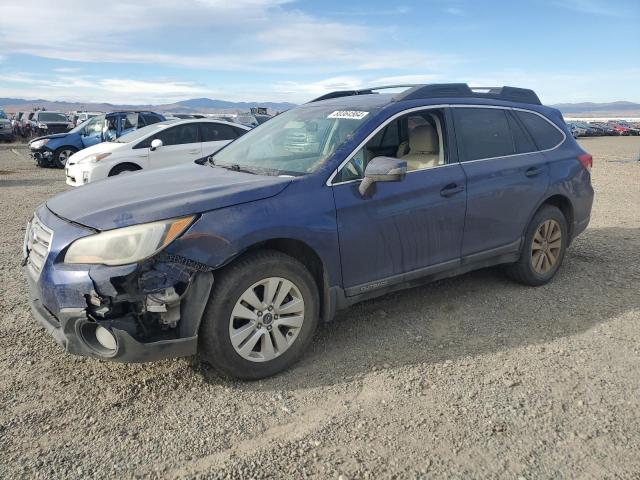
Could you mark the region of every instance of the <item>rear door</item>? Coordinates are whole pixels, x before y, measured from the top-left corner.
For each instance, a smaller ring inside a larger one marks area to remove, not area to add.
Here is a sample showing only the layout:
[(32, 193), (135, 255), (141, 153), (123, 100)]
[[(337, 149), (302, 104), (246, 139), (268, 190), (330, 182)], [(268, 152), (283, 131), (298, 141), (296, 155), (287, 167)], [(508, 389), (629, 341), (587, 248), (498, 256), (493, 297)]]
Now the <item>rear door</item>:
[(468, 199), (461, 256), (489, 254), (494, 255), (516, 251), (532, 211), (543, 197), (549, 184), (549, 169), (545, 155), (537, 151), (531, 138), (508, 108), (486, 107), (457, 107), (453, 109), (457, 141), (461, 164), (467, 178)]
[(231, 126), (222, 123), (212, 122), (202, 122), (197, 125), (199, 125), (202, 144), (202, 155), (207, 156), (213, 154), (238, 137), (236, 129)]
[(120, 119), (120, 127), (118, 133), (118, 137), (126, 134), (134, 130), (140, 126), (144, 126), (144, 121), (142, 121), (141, 125), (138, 124), (139, 120), (139, 114), (135, 112), (131, 112), (122, 115)]
[(161, 147), (149, 152), (149, 168), (162, 168), (196, 160), (202, 156), (202, 148), (199, 139), (199, 131), (197, 123), (192, 122), (164, 129), (157, 134), (147, 139), (146, 143), (150, 144), (152, 140), (158, 138), (164, 143)]

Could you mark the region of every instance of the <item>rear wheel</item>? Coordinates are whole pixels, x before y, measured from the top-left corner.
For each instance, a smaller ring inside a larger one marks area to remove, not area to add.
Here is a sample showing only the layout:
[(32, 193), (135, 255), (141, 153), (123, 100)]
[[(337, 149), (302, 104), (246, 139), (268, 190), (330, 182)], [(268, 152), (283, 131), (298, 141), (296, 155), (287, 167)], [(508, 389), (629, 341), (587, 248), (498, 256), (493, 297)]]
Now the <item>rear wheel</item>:
[(285, 254), (274, 251), (263, 251), (250, 254), (223, 270), (216, 277), (212, 293), (204, 314), (199, 336), (201, 358), (223, 374), (243, 379), (252, 380), (268, 377), (286, 369), (298, 360), (308, 347), (318, 323), (319, 313), (318, 291), (312, 276), (301, 263)]
[(65, 168), (67, 162), (70, 156), (76, 153), (77, 149), (70, 147), (61, 147), (54, 152), (53, 159), (54, 166), (58, 168)]
[(539, 210), (531, 221), (526, 233), (523, 249), (519, 261), (509, 266), (508, 271), (511, 277), (521, 283), (532, 286), (536, 286), (546, 284), (554, 277), (563, 261), (568, 242), (568, 231), (567, 222), (562, 212), (556, 206), (546, 205)]

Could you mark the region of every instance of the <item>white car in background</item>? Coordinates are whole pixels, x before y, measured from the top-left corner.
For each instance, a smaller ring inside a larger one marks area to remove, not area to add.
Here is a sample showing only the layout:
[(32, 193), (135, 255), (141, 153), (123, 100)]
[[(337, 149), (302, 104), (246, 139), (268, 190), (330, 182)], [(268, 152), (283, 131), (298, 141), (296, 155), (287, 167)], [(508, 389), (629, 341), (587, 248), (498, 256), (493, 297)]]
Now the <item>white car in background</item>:
[(79, 186), (124, 173), (147, 169), (162, 168), (189, 162), (212, 154), (251, 129), (249, 127), (224, 121), (201, 119), (190, 119), (188, 120), (173, 120), (156, 123), (124, 135), (112, 142), (104, 142), (79, 151), (68, 159), (65, 170), (67, 185)]

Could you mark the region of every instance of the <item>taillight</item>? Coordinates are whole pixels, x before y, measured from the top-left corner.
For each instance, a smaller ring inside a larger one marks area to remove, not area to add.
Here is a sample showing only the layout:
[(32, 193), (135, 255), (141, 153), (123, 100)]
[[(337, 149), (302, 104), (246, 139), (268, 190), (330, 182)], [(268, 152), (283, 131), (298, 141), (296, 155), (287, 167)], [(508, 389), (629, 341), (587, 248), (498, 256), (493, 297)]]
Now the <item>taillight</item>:
[(580, 156), (579, 154), (578, 159), (585, 169), (590, 172), (593, 164), (593, 158), (591, 154), (586, 153), (581, 155)]

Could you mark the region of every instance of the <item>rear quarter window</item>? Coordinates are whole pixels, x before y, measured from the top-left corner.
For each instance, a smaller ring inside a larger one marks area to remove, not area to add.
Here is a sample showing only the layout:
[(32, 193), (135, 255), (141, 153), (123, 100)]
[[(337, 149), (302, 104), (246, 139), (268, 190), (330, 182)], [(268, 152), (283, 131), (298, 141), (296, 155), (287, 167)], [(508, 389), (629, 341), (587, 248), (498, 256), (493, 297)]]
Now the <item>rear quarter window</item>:
[(547, 150), (556, 147), (563, 141), (564, 137), (558, 128), (554, 127), (551, 123), (540, 116), (533, 113), (521, 111), (515, 111), (516, 117), (517, 116), (531, 135), (539, 150)]

